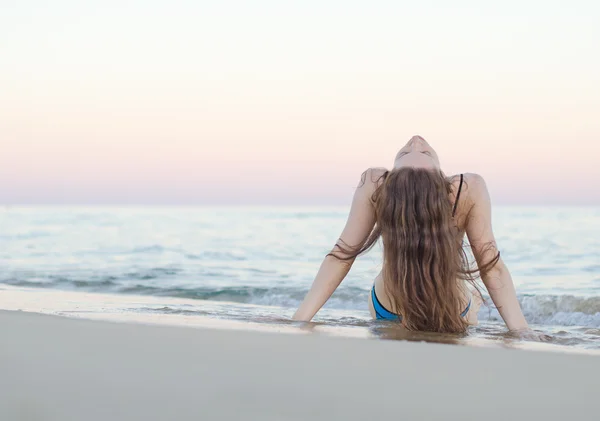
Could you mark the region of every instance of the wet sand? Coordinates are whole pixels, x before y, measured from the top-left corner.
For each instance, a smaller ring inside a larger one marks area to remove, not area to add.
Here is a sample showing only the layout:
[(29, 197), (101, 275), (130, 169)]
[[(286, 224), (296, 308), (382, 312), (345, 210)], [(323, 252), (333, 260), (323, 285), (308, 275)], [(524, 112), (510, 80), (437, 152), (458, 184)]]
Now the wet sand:
[(316, 334), (296, 335), (259, 331), (133, 324), (77, 319), (15, 311), (0, 311), (2, 342), (0, 349), (0, 420), (275, 420), (470, 419), (502, 420), (511, 419), (597, 419), (600, 413), (594, 400), (600, 387), (600, 360), (599, 356), (535, 351), (337, 337)]

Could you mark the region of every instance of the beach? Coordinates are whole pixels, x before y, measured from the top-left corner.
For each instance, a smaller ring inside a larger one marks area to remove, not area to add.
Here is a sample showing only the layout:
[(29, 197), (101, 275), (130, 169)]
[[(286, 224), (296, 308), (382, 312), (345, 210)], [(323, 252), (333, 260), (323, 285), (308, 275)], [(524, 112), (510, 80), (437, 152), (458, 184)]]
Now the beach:
[[(600, 301), (598, 297), (598, 230), (596, 209), (498, 209), (498, 239), (506, 246), (505, 259), (513, 272), (522, 309), (533, 328), (553, 336), (552, 343), (525, 342), (511, 337), (493, 305), (479, 310), (480, 324), (464, 336), (408, 332), (393, 323), (372, 320), (367, 310), (367, 296), (382, 259), (377, 250), (361, 259), (311, 324), (296, 324), (289, 319), (307, 291), (329, 243), (344, 225), (346, 209), (250, 209), (174, 208), (79, 208), (16, 208), (4, 212), (0, 237), (0, 334), (0, 421), (191, 420), (370, 420), (375, 419), (442, 420), (530, 420), (599, 419), (595, 397), (600, 387)], [(560, 231), (550, 232), (544, 228), (561, 219)]]
[(150, 325), (78, 319), (15, 311), (0, 311), (0, 329), (2, 333), (0, 393), (0, 420), (265, 420), (398, 419), (543, 419), (599, 419), (595, 399), (600, 383), (600, 360), (599, 356), (563, 353), (335, 337), (315, 334), (300, 335), (233, 329), (216, 329)]
[[(202, 207), (85, 206), (41, 207), (13, 207), (0, 213), (0, 293), (0, 309), (16, 309), (53, 314), (85, 317), (136, 320), (177, 320), (174, 324), (196, 325), (195, 316), (249, 322), (290, 318), (304, 298), (325, 255), (344, 227), (348, 209), (343, 207)], [(555, 338), (554, 343), (580, 349), (600, 349), (600, 268), (598, 264), (600, 253), (600, 208), (499, 208), (495, 209), (495, 229), (503, 258), (511, 271), (523, 313), (532, 327)], [(323, 325), (365, 337), (374, 335), (367, 301), (373, 281), (381, 269), (381, 250), (376, 246), (373, 251), (357, 260), (349, 274), (313, 320)], [(480, 325), (470, 332), (469, 343), (478, 338), (504, 341), (506, 327), (490, 299), (479, 311)]]

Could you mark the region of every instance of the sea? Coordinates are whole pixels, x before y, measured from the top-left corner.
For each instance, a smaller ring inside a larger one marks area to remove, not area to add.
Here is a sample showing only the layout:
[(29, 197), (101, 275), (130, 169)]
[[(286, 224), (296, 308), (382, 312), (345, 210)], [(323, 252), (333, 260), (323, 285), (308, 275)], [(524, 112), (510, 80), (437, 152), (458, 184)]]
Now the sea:
[[(194, 324), (194, 320), (226, 321), (287, 328), (297, 326), (290, 318), (308, 290), (324, 257), (334, 244), (346, 222), (348, 207), (109, 207), (38, 206), (0, 208), (0, 309), (33, 311), (73, 317), (115, 319), (121, 321), (160, 320), (175, 324)], [(551, 343), (562, 349), (600, 351), (600, 207), (494, 207), (493, 227), (502, 256), (511, 272), (523, 311), (532, 328), (552, 336)], [(466, 344), (479, 342), (518, 347), (519, 341), (508, 332), (490, 299), (479, 312), (480, 324), (461, 337), (422, 335), (404, 332), (390, 322), (372, 321), (368, 311), (368, 296), (374, 278), (381, 269), (381, 249), (377, 247), (368, 254), (359, 258), (346, 278), (314, 320), (318, 332), (335, 332), (378, 339), (421, 340)]]

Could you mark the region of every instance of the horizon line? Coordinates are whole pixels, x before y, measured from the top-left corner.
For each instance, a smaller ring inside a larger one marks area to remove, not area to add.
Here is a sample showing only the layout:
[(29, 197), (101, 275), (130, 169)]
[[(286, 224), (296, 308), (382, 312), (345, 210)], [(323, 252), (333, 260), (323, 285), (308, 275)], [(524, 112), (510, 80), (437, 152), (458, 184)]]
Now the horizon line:
[[(351, 203), (345, 204), (272, 204), (267, 203), (261, 204), (253, 203), (255, 204), (207, 203), (173, 203), (169, 204), (161, 203), (17, 203), (13, 204), (0, 204), (0, 208), (6, 209), (15, 208), (41, 208), (45, 207), (64, 208), (70, 207), (89, 208), (97, 207), (110, 208), (142, 207), (153, 208), (216, 208), (289, 208), (350, 208)], [(529, 203), (513, 204), (502, 203), (498, 204), (492, 204), (492, 207), (513, 208), (596, 208), (600, 208), (600, 203), (574, 204), (561, 204), (553, 203), (549, 204), (539, 203)]]

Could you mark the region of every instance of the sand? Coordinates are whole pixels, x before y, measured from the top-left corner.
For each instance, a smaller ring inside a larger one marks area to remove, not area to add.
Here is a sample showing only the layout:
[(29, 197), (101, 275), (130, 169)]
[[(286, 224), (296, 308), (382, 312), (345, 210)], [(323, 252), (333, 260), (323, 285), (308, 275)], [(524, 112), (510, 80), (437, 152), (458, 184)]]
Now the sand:
[(337, 337), (313, 334), (297, 335), (252, 331), (133, 324), (77, 319), (15, 311), (0, 311), (2, 342), (0, 349), (0, 420), (337, 420), (405, 419), (484, 420), (529, 419), (533, 420), (600, 419), (595, 399), (600, 389), (600, 357), (588, 355)]

